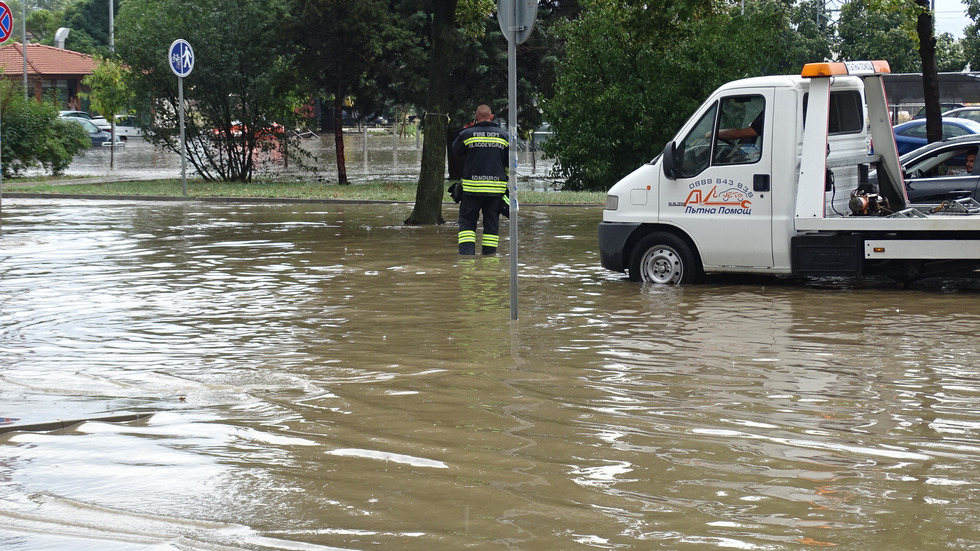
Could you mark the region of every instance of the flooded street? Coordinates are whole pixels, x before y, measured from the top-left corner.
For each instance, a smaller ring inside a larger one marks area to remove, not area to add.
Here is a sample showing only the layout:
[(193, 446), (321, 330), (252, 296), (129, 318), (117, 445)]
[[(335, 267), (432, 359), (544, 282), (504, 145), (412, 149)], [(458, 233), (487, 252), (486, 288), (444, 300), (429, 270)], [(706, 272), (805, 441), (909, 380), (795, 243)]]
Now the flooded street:
[(898, 289), (892, 284), (733, 282), (662, 288), (632, 284), (600, 268), (595, 235), (599, 208), (524, 207), (521, 211), (520, 320), (509, 321), (509, 256), (461, 258), (455, 254), (456, 226), (403, 227), (411, 205), (292, 205), (72, 201), (5, 199), (0, 244), (0, 414), (1, 430), (50, 421), (148, 415), (136, 421), (89, 421), (60, 430), (0, 432), (0, 548), (7, 550), (200, 550), (665, 549), (971, 549), (980, 541), (980, 386), (977, 363), (980, 292), (967, 289)]

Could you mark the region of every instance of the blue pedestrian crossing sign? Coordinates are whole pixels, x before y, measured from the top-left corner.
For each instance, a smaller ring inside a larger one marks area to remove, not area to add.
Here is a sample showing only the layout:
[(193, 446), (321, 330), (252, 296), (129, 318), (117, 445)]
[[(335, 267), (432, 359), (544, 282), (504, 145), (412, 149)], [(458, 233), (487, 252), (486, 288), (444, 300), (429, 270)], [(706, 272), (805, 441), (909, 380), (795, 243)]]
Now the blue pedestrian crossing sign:
[(194, 55), (193, 50), (188, 42), (182, 39), (177, 39), (171, 45), (169, 51), (169, 64), (173, 72), (179, 77), (187, 77), (191, 72), (194, 65)]
[(11, 10), (5, 2), (0, 2), (0, 44), (6, 41), (11, 37), (13, 30), (13, 18)]

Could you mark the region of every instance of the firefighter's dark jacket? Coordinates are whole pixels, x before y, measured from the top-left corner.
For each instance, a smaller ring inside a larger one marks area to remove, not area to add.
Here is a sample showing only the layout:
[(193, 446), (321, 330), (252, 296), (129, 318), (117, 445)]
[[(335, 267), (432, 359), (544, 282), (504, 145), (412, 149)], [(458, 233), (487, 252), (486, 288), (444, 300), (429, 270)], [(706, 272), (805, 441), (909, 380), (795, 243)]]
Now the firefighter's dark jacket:
[(508, 158), (509, 134), (492, 121), (482, 121), (462, 130), (453, 143), (452, 150), (455, 156), (465, 156), (462, 178), (463, 191), (469, 193), (492, 194), (502, 194), (507, 190), (508, 172)]

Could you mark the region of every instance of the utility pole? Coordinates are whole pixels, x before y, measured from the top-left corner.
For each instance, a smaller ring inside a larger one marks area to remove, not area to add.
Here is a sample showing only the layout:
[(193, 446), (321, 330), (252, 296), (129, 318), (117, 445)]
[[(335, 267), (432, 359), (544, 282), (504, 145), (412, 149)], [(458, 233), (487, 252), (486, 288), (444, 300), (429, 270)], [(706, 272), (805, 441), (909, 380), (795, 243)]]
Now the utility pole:
[(26, 31), (26, 4), (27, 0), (22, 0), (22, 16), (21, 20), (22, 24), (23, 75), (23, 83), (25, 99), (26, 101), (29, 97), (28, 92), (28, 60), (27, 47), (28, 43)]

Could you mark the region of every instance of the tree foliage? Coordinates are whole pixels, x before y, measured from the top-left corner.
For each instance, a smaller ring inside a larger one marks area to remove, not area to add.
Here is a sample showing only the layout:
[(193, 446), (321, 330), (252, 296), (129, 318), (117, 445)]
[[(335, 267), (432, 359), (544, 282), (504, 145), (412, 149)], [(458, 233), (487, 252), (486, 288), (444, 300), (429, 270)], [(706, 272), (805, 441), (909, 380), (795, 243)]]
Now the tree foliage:
[(116, 48), (121, 60), (132, 69), (129, 83), (134, 92), (134, 104), (138, 112), (154, 115), (144, 135), (148, 141), (174, 151), (180, 151), (178, 80), (168, 65), (167, 53), (173, 40), (183, 37), (193, 46), (196, 58), (192, 73), (183, 79), (188, 160), (202, 177), (209, 180), (250, 181), (261, 158), (275, 158), (261, 153), (280, 153), (288, 142), (281, 125), (292, 126), (297, 109), (306, 98), (297, 92), (305, 88), (292, 63), (291, 41), (280, 34), (280, 22), (289, 17), (286, 4), (278, 0), (128, 0), (116, 20), (118, 27)]
[[(630, 171), (657, 155), (679, 126), (715, 87), (734, 78), (757, 75), (786, 64), (788, 13), (779, 2), (760, 2), (746, 5), (744, 15), (738, 7), (718, 7), (714, 13), (702, 11), (699, 18), (690, 13), (680, 14), (665, 8), (660, 12), (651, 12), (650, 4), (605, 0), (587, 0), (581, 16), (559, 29), (568, 45), (558, 76), (555, 95), (544, 104), (545, 118), (552, 123), (553, 135), (545, 145), (545, 152), (556, 159), (556, 174), (566, 178), (566, 190), (604, 190)], [(675, 23), (669, 32), (657, 33), (667, 20)]]
[(963, 49), (964, 56), (972, 69), (976, 70), (980, 69), (980, 0), (964, 0), (967, 7), (966, 12), (971, 21), (964, 30)]
[(385, 58), (394, 59), (404, 43), (410, 42), (406, 29), (399, 23), (389, 0), (359, 0), (355, 2), (344, 0), (297, 0), (294, 5), (294, 34), (300, 49), (296, 58), (302, 71), (320, 96), (332, 98), (332, 115), (335, 140), (338, 180), (341, 185), (348, 184), (345, 163), (343, 132), (344, 103), (354, 97), (355, 108), (360, 118), (375, 115), (384, 107), (385, 92), (377, 86), (375, 75), (381, 75), (386, 64)]
[(863, 0), (851, 0), (842, 6), (837, 28), (839, 36), (838, 47), (841, 59), (851, 60), (883, 59), (888, 61), (893, 73), (921, 72), (921, 65), (915, 40), (914, 28), (907, 14), (899, 11), (886, 11), (878, 7), (873, 1)]
[(22, 88), (5, 79), (0, 81), (0, 119), (3, 125), (2, 156), (3, 177), (13, 176), (28, 168), (41, 167), (55, 174), (61, 173), (68, 167), (75, 155), (90, 145), (91, 141), (81, 126), (73, 122), (59, 118), (57, 109), (53, 103), (39, 102), (31, 98), (25, 98)]
[[(88, 94), (91, 106), (99, 113), (106, 117), (110, 123), (110, 132), (115, 140), (115, 115), (120, 114), (127, 109), (133, 96), (132, 92), (126, 83), (127, 69), (116, 60), (95, 56), (96, 65), (91, 75), (87, 75), (82, 81), (91, 90)], [(115, 147), (111, 147), (110, 156), (110, 167), (114, 166)]]
[(413, 211), (405, 222), (409, 224), (439, 224), (444, 223), (441, 206), (445, 176), (446, 145), (448, 133), (449, 91), (449, 75), (452, 68), (453, 52), (458, 35), (455, 23), (455, 17), (458, 0), (434, 0), (433, 5), (434, 10), (431, 28), (431, 49), (429, 59), (428, 82), (423, 122), (425, 130), (419, 180), (417, 185), (416, 200)]
[[(78, 0), (67, 5), (64, 12), (64, 20), (61, 26), (71, 29), (64, 47), (72, 50), (90, 54), (106, 55), (110, 54), (109, 43), (109, 3), (105, 0)], [(111, 0), (113, 4), (114, 15), (118, 15), (120, 10), (120, 0)]]

